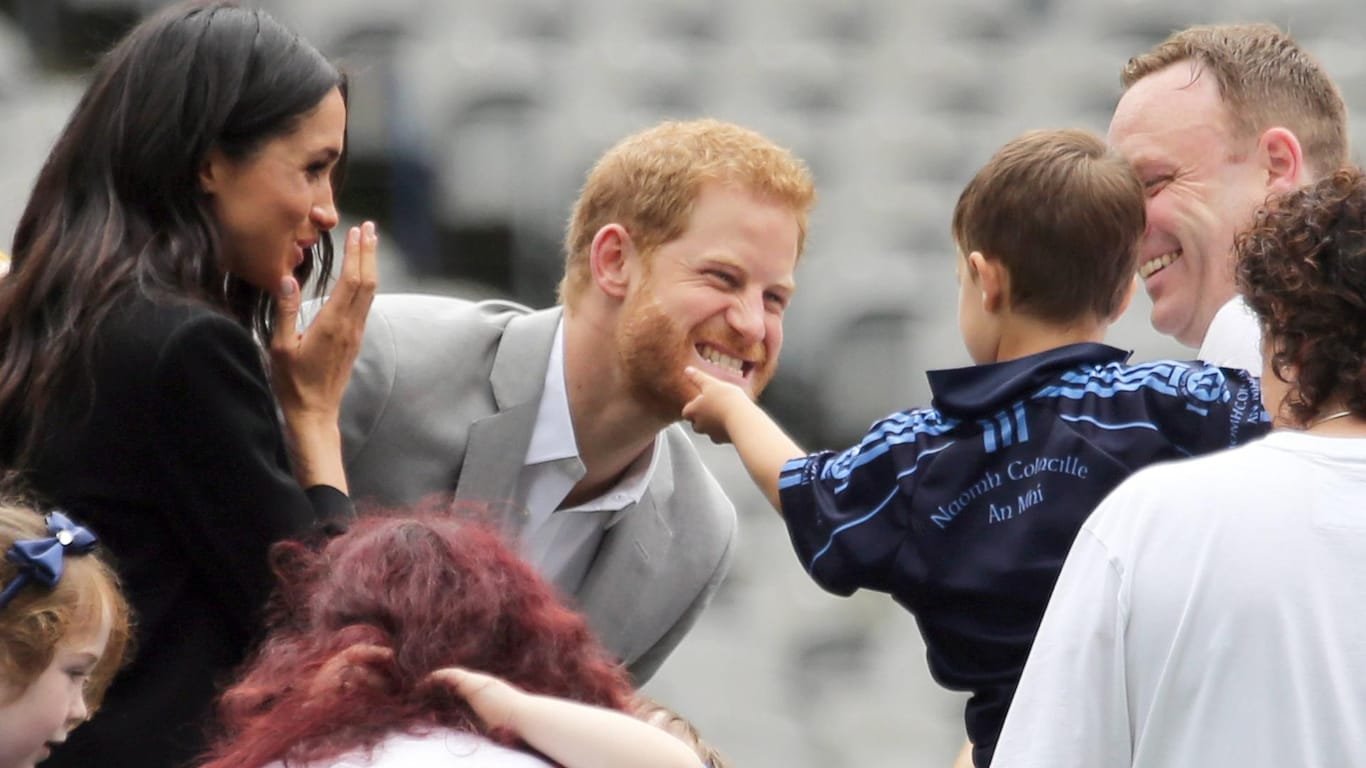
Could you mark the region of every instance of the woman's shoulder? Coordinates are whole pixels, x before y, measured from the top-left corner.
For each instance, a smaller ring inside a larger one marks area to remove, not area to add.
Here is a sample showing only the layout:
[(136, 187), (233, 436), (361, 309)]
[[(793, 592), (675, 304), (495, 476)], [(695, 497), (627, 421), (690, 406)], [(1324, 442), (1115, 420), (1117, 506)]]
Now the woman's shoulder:
[(245, 334), (245, 330), (228, 315), (204, 302), (188, 298), (158, 295), (131, 288), (122, 294), (110, 314), (110, 324), (116, 329), (144, 329), (150, 332), (160, 332), (169, 336), (195, 323), (225, 324), (238, 329)]
[(100, 343), (117, 359), (133, 360), (160, 356), (166, 348), (189, 339), (220, 338), (236, 343), (253, 341), (250, 332), (231, 317), (203, 302), (173, 297), (159, 297), (131, 289), (122, 296), (100, 327)]
[(1266, 492), (1268, 482), (1275, 482), (1283, 476), (1283, 460), (1267, 437), (1243, 445), (1196, 457), (1169, 461), (1149, 466), (1131, 475), (1109, 494), (1088, 520), (1087, 527), (1107, 538), (1125, 530), (1130, 537), (1152, 525), (1184, 527), (1187, 531), (1196, 518), (1207, 524), (1225, 512), (1257, 507)]
[(119, 298), (115, 306), (100, 323), (94, 339), (92, 375), (100, 381), (110, 376), (129, 379), (129, 386), (135, 386), (132, 382), (150, 382), (172, 369), (226, 356), (250, 365), (260, 354), (250, 333), (232, 318), (203, 303), (154, 297), (137, 291), (129, 291)]

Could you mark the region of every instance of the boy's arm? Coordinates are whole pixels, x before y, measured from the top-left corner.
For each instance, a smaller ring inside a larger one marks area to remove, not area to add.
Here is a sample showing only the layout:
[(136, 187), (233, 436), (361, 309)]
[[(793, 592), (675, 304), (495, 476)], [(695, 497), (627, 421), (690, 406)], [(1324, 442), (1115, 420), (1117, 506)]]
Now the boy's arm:
[(911, 533), (911, 500), (918, 479), (915, 473), (923, 456), (934, 455), (954, 444), (951, 436), (939, 441), (933, 450), (925, 449), (912, 438), (925, 416), (916, 412), (894, 414), (879, 422), (861, 443), (841, 453), (806, 453), (740, 388), (688, 367), (684, 372), (700, 391), (681, 411), (699, 432), (718, 442), (732, 442), (753, 479), (782, 516), (797, 556), (811, 577), (826, 590), (844, 596), (862, 588), (891, 591), (904, 582), (908, 558), (915, 555), (903, 545)]
[(699, 432), (719, 443), (732, 443), (749, 473), (777, 511), (781, 512), (778, 482), (782, 468), (789, 460), (805, 456), (806, 452), (799, 446), (738, 386), (715, 378), (693, 367), (687, 367), (684, 374), (700, 389), (699, 394), (684, 407), (682, 415)]
[(488, 726), (508, 728), (537, 750), (567, 768), (699, 768), (701, 762), (689, 747), (669, 733), (623, 713), (554, 697), (527, 693), (498, 678), (460, 668), (447, 668), (432, 672), (431, 679), (452, 689), (464, 698)]
[(973, 748), (973, 744), (970, 739), (965, 742), (953, 764), (953, 768), (976, 768), (972, 758)]
[(1168, 401), (1158, 405), (1160, 432), (1189, 455), (1201, 455), (1254, 441), (1271, 430), (1271, 421), (1261, 402), (1260, 381), (1249, 372), (1239, 369), (1223, 369), (1195, 362), (1182, 369), (1173, 394), (1166, 394), (1171, 382), (1163, 381), (1163, 387), (1147, 390)]

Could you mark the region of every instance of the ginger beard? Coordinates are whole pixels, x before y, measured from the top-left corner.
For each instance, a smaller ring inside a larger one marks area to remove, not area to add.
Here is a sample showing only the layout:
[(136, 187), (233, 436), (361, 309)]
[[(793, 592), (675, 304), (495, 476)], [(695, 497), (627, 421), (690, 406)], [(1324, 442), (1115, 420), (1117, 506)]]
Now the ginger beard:
[(722, 314), (715, 315), (690, 332), (667, 314), (650, 287), (644, 287), (628, 297), (622, 307), (622, 320), (618, 325), (616, 343), (619, 357), (630, 396), (654, 415), (667, 422), (679, 421), (682, 409), (697, 393), (697, 388), (683, 376), (685, 367), (691, 365), (714, 375), (720, 375), (718, 370), (699, 356), (697, 345), (710, 341), (723, 349), (742, 350), (745, 359), (754, 361), (753, 366), (745, 373), (743, 386), (752, 398), (757, 398), (771, 379), (776, 367), (776, 359), (770, 359), (762, 343), (744, 344), (727, 324)]

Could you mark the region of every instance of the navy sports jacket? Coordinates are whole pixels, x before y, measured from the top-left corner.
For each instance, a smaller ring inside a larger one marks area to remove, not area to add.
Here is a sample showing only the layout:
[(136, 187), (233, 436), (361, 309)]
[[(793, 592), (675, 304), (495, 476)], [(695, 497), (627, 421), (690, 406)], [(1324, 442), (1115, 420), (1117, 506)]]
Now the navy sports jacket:
[(779, 478), (782, 509), (796, 553), (813, 578), (825, 589), (845, 596), (862, 587), (886, 592), (915, 614), (926, 644), (931, 673), (945, 687), (972, 692), (965, 715), (977, 765), (987, 765), (1059, 570), (1078, 530), (1094, 507), (1130, 473), (1155, 462), (1211, 452), (1257, 438), (1271, 429), (1256, 380), (1246, 372), (1172, 360), (1126, 366), (1127, 352), (1103, 344), (1073, 344), (1013, 361), (928, 373), (934, 408), (897, 412), (876, 423), (858, 445), (839, 453), (824, 452), (788, 462)]

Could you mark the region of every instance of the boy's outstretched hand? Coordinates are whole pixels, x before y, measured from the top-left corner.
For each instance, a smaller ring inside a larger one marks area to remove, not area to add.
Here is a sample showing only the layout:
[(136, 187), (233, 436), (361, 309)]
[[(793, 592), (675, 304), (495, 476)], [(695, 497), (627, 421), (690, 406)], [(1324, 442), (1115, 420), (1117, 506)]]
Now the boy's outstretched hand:
[(803, 452), (743, 389), (690, 366), (684, 372), (688, 379), (699, 388), (699, 394), (683, 407), (682, 416), (690, 422), (695, 430), (720, 443), (732, 443), (751, 476), (773, 506), (781, 512), (778, 482), (780, 471), (788, 460), (803, 456)]
[(736, 385), (716, 378), (692, 366), (687, 366), (684, 371), (685, 377), (699, 388), (699, 394), (686, 404), (682, 411), (682, 417), (690, 422), (696, 431), (707, 436), (717, 443), (732, 443), (730, 434), (734, 416), (748, 409), (760, 410), (745, 391)]

